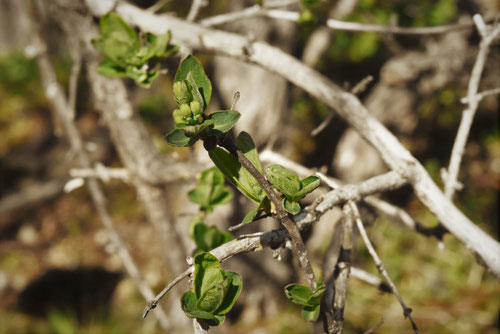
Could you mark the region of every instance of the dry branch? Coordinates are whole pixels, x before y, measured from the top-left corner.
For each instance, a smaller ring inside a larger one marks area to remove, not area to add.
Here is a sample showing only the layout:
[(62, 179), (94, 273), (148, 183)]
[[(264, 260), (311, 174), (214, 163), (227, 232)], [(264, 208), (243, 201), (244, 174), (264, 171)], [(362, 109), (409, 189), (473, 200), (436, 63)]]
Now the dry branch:
[(478, 93), (479, 84), (489, 51), (490, 45), (500, 33), (500, 23), (496, 23), (496, 25), (491, 27), (485, 26), (483, 19), (479, 14), (475, 14), (474, 20), (482, 39), (479, 45), (479, 51), (468, 83), (467, 98), (468, 107), (463, 111), (461, 120), (454, 144), (452, 150), (450, 162), (447, 171), (443, 173), (446, 177), (444, 178), (445, 184), (445, 194), (447, 198), (451, 200), (459, 185), (457, 181), (458, 174), (462, 157), (471, 126), (481, 97)]

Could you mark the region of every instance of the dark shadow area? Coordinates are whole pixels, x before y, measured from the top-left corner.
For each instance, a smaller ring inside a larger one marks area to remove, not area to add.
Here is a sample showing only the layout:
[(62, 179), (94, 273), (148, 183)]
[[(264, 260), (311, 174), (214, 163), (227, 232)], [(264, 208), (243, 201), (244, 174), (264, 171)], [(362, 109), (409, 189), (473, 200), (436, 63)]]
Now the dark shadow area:
[(78, 321), (82, 323), (92, 320), (103, 320), (108, 316), (112, 295), (117, 285), (123, 277), (122, 273), (112, 272), (99, 268), (80, 268), (76, 269), (50, 269), (38, 278), (31, 282), (19, 296), (18, 300), (18, 304), (22, 311), (36, 317), (46, 317), (50, 312), (57, 311), (73, 314)]

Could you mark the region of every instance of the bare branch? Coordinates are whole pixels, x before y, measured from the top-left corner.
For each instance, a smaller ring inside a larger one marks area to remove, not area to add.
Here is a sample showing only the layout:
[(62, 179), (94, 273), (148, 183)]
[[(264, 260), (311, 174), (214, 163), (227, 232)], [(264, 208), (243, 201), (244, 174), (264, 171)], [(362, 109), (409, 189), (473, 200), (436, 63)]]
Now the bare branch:
[[(334, 30), (350, 31), (357, 32), (371, 32), (389, 34), (418, 35), (424, 35), (441, 34), (460, 30), (469, 29), (474, 26), (474, 22), (438, 26), (432, 27), (400, 27), (391, 25), (389, 26), (373, 24), (367, 24), (342, 21), (334, 19), (327, 19), (326, 26)], [(200, 24), (209, 27), (220, 25), (245, 18), (256, 16), (262, 16), (282, 20), (298, 22), (301, 13), (297, 12), (274, 9), (268, 9), (255, 5), (241, 11), (219, 15), (201, 20)]]
[(495, 38), (500, 34), (500, 23), (497, 23), (494, 27), (490, 28), (484, 24), (482, 17), (477, 13), (473, 19), (482, 38), (479, 47), (479, 51), (476, 58), (469, 81), (467, 99), (468, 107), (463, 111), (461, 120), (452, 150), (450, 162), (446, 173), (442, 173), (446, 176), (445, 180), (445, 194), (447, 198), (451, 200), (457, 188), (457, 179), (463, 154), (469, 133), (479, 102), (481, 98), (477, 94), (480, 80), (486, 61), (489, 51), (490, 45)]
[(112, 168), (106, 167), (101, 163), (96, 163), (94, 168), (86, 169), (78, 168), (74, 168), (69, 171), (69, 173), (72, 177), (79, 178), (95, 178), (100, 179), (104, 182), (108, 182), (112, 179), (117, 179), (126, 182), (130, 182), (130, 174), (128, 170), (124, 168)]
[(370, 241), (365, 229), (361, 220), (359, 211), (356, 204), (352, 201), (349, 201), (349, 206), (351, 209), (359, 231), (366, 246), (375, 263), (378, 270), (386, 280), (395, 296), (396, 296), (403, 309), (405, 318), (409, 319), (416, 334), (420, 333), (419, 332), (418, 328), (411, 315), (412, 309), (407, 306), (398, 291), (394, 283), (391, 279), (386, 270), (384, 264), (383, 264)]
[(213, 30), (172, 17), (153, 15), (132, 5), (120, 3), (115, 10), (130, 24), (137, 25), (145, 31), (159, 34), (171, 29), (175, 42), (196, 49), (228, 56), (259, 65), (284, 77), (333, 109), (379, 152), (382, 158), (390, 168), (400, 174), (411, 183), (417, 196), (445, 227), (467, 247), (480, 258), (482, 263), (498, 278), (500, 278), (500, 244), (471, 221), (450, 202), (433, 181), (425, 169), (392, 134), (378, 120), (374, 118), (354, 95), (346, 92), (318, 72), (305, 66), (295, 58), (261, 41), (253, 41), (237, 34)]

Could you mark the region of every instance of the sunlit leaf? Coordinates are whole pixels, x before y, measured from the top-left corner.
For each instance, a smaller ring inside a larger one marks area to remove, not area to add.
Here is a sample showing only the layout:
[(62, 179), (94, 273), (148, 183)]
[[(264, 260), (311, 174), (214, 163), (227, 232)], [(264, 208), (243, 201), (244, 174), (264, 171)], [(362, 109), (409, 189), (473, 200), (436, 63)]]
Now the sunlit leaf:
[(191, 73), (194, 81), (204, 99), (204, 109), (207, 107), (210, 101), (212, 89), (211, 83), (209, 79), (206, 75), (202, 65), (194, 56), (190, 55), (182, 61), (176, 74), (173, 82), (187, 80), (188, 74)]

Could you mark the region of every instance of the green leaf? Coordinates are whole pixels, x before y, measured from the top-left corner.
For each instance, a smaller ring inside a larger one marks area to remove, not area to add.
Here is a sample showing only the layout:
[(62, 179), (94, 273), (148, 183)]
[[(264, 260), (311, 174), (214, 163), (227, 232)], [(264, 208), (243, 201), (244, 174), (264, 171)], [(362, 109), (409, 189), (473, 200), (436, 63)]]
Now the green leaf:
[(265, 192), (255, 178), (239, 163), (237, 159), (224, 150), (216, 146), (213, 150), (209, 151), (209, 155), (213, 162), (232, 184), (242, 193), (256, 203), (260, 203), (265, 196)]
[(310, 288), (304, 285), (300, 284), (293, 283), (288, 285), (285, 288), (285, 293), (288, 299), (290, 299), (293, 303), (301, 305), (306, 305), (313, 306), (315, 305), (310, 305), (308, 301), (312, 295)]
[(146, 34), (146, 41), (147, 41), (149, 45), (149, 49), (152, 50), (153, 56), (159, 58), (168, 56), (167, 52), (167, 48), (170, 40), (171, 39), (171, 35), (170, 31), (168, 31), (164, 34), (156, 35), (149, 33)]
[(284, 167), (280, 165), (271, 165), (266, 170), (266, 176), (269, 182), (279, 191), (288, 198), (292, 198), (301, 188), (301, 184), (300, 180), (296, 174), (288, 170)]
[(191, 222), (190, 229), (190, 235), (193, 240), (194, 240), (197, 247), (193, 252), (193, 256), (199, 253), (209, 251), (208, 247), (205, 243), (205, 234), (208, 227), (201, 221), (194, 220)]
[(317, 286), (316, 290), (313, 292), (311, 296), (308, 300), (308, 305), (319, 305), (321, 301), (321, 299), (323, 295), (326, 290), (326, 287), (321, 280), (319, 280)]
[(178, 129), (174, 129), (164, 137), (165, 139), (170, 145), (178, 147), (184, 147), (193, 145), (199, 138), (199, 136), (189, 136), (185, 134), (182, 130)]
[(206, 109), (210, 101), (212, 89), (211, 83), (206, 75), (202, 65), (194, 56), (190, 55), (185, 59), (181, 63), (177, 72), (174, 79), (174, 82), (186, 80), (190, 72), (192, 73), (193, 79), (200, 92), (203, 97), (204, 102), (203, 109)]
[(188, 195), (193, 202), (199, 204), (204, 211), (211, 211), (214, 206), (229, 202), (232, 198), (232, 193), (224, 185), (224, 176), (217, 167), (213, 167), (208, 169), (207, 169), (201, 173), (197, 186), (193, 190), (188, 193)]
[(140, 47), (140, 42), (135, 30), (126, 23), (118, 14), (112, 12), (100, 18), (101, 35), (92, 41), (93, 44), (96, 48), (118, 64), (123, 65), (126, 63), (126, 59), (133, 57)]
[(217, 318), (211, 313), (205, 311), (199, 310), (196, 306), (196, 298), (193, 291), (187, 291), (182, 295), (181, 300), (181, 307), (188, 317), (192, 318), (196, 318), (213, 320), (217, 321)]
[(301, 207), (299, 203), (295, 201), (290, 200), (287, 198), (283, 198), (283, 205), (286, 211), (294, 215), (299, 213), (301, 209)]
[(197, 101), (204, 109), (208, 106), (205, 105), (204, 98), (201, 93), (200, 89), (196, 81), (195, 81), (193, 73), (190, 71), (187, 75), (185, 82), (186, 82), (189, 88), (190, 94), (191, 92), (192, 101)]
[(269, 212), (271, 208), (271, 204), (269, 199), (266, 195), (262, 200), (259, 204), (259, 205), (247, 213), (242, 221), (239, 225), (245, 225), (254, 221), (261, 213), (265, 212)]
[(190, 225), (189, 233), (191, 237), (195, 242), (197, 247), (193, 252), (193, 256), (199, 253), (204, 252), (208, 252), (215, 248), (216, 248), (225, 243), (234, 239), (233, 235), (228, 232), (224, 232), (220, 231), (217, 227), (213, 226), (209, 227), (203, 223), (203, 221), (199, 218), (194, 218)]
[(218, 326), (224, 322), (225, 318), (225, 316), (224, 315), (220, 315), (214, 314), (214, 319), (212, 320), (207, 321), (207, 323), (211, 326)]
[(204, 291), (204, 292), (196, 302), (196, 308), (210, 313), (214, 313), (219, 308), (223, 301), (231, 279), (229, 278), (223, 278), (225, 279), (221, 282), (212, 286), (208, 289)]
[(302, 316), (305, 320), (313, 322), (317, 320), (319, 316), (320, 309), (320, 305), (317, 305), (313, 306), (304, 306), (302, 310)]
[(236, 145), (243, 153), (251, 163), (255, 166), (257, 170), (261, 173), (263, 172), (262, 166), (259, 158), (257, 150), (253, 141), (250, 135), (246, 132), (242, 131), (239, 134), (236, 140)]
[(106, 76), (113, 77), (127, 77), (126, 69), (123, 67), (114, 62), (113, 60), (109, 59), (104, 59), (99, 65), (97, 70), (99, 74)]
[(303, 198), (309, 193), (316, 189), (320, 184), (321, 183), (319, 178), (315, 176), (310, 176), (301, 180), (301, 188), (297, 193), (296, 192), (292, 198), (293, 200), (297, 201)]
[(218, 111), (213, 113), (208, 116), (208, 120), (209, 119), (214, 121), (214, 125), (210, 130), (208, 135), (216, 135), (224, 133), (228, 131), (234, 126), (241, 116), (239, 112), (234, 110), (227, 110), (225, 111)]
[(230, 277), (230, 283), (227, 288), (225, 297), (223, 303), (219, 307), (216, 312), (217, 315), (223, 315), (227, 313), (231, 310), (235, 303), (241, 292), (243, 283), (240, 275), (236, 273), (229, 271), (224, 271), (224, 275), (226, 279)]
[(218, 259), (210, 253), (199, 253), (194, 258), (194, 265), (195, 267), (193, 284), (195, 297), (198, 299), (207, 291), (211, 289), (215, 286), (221, 283), (224, 279), (223, 273)]
[(256, 207), (248, 212), (243, 219), (241, 223), (243, 225), (245, 225), (251, 223), (257, 216), (259, 212), (259, 206), (256, 206)]

